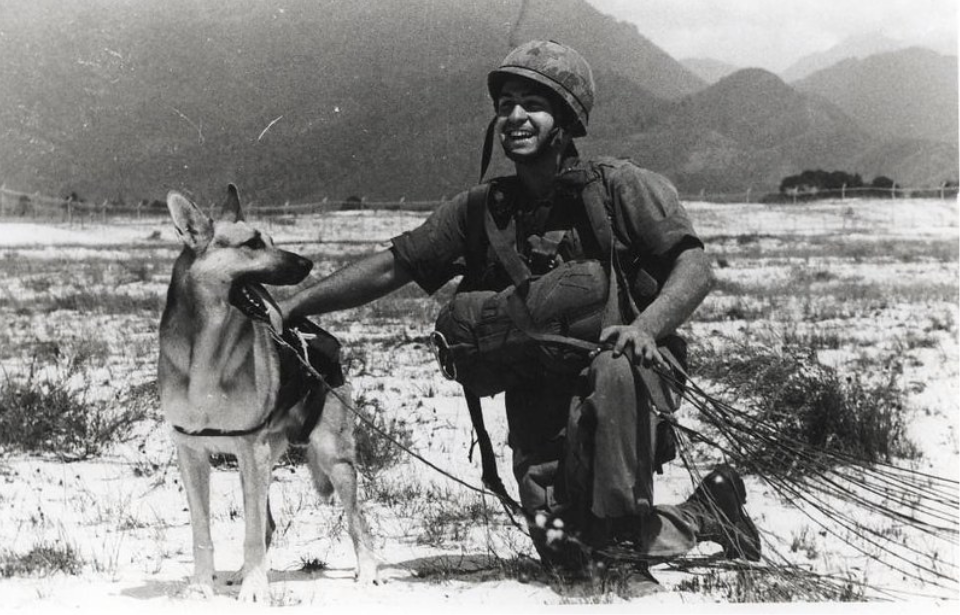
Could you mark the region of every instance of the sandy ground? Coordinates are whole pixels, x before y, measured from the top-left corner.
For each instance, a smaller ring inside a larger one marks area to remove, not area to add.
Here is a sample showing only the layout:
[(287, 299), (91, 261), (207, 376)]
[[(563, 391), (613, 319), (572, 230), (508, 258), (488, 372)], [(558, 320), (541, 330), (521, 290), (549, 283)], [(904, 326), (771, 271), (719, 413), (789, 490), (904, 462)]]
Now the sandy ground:
[[(81, 574), (0, 579), (0, 604), (4, 612), (261, 612), (268, 605), (243, 605), (235, 600), (239, 588), (225, 581), (242, 564), (242, 503), (237, 473), (222, 469), (213, 472), (212, 514), (217, 568), (221, 576), (214, 599), (202, 601), (183, 595), (192, 566), (188, 516), (165, 426), (150, 423), (131, 444), (119, 445), (97, 460), (74, 463), (10, 454), (0, 456), (0, 539), (7, 552), (23, 553), (38, 544), (71, 545), (87, 563)], [(338, 507), (317, 503), (304, 467), (277, 469), (271, 497), (280, 524), (271, 553), (271, 605), (288, 611), (437, 612), (453, 609), (470, 612), (581, 610), (620, 612), (766, 611), (770, 606), (727, 605), (714, 595), (689, 591), (667, 591), (629, 603), (611, 594), (585, 601), (561, 595), (543, 579), (515, 580), (498, 572), (498, 559), (534, 555), (525, 536), (498, 515), (495, 522), (463, 523), (455, 534), (431, 546), (424, 521), (441, 505), (497, 507), (492, 498), (480, 499), (419, 464), (407, 462), (377, 479), (388, 485), (418, 485), (426, 497), (389, 507), (368, 497), (366, 512), (377, 541), (383, 583), (373, 587), (353, 580), (353, 556)], [(456, 386), (437, 376), (428, 348), (416, 342), (397, 344), (353, 381), (358, 390), (384, 402), (390, 413), (415, 418), (414, 447), (428, 459), (475, 484), (479, 482), (479, 468), (468, 460), (470, 424)], [(798, 216), (794, 210), (748, 205), (688, 205), (702, 235), (729, 233), (731, 218), (749, 220), (742, 232), (812, 234), (845, 230), (871, 237), (957, 238), (957, 203), (922, 202), (923, 207), (883, 203), (859, 208), (846, 203), (823, 204), (814, 215)], [(820, 535), (799, 510), (785, 505), (758, 479), (748, 476), (749, 510), (763, 533), (766, 547), (817, 568), (844, 569), (877, 585), (900, 589), (912, 608), (956, 609), (956, 585), (945, 593), (884, 569)], [(924, 383), (909, 396), (910, 433), (924, 452), (918, 469), (957, 480), (960, 475), (958, 442), (959, 356), (955, 329), (940, 336), (936, 347), (921, 349), (904, 380)], [(82, 250), (114, 246), (120, 255), (130, 244), (172, 244), (176, 240), (165, 218), (155, 223), (87, 225), (82, 228), (32, 223), (0, 223), (0, 250), (39, 259), (86, 255)], [(429, 323), (405, 323), (382, 335), (355, 322), (336, 331), (345, 344), (420, 338)], [(365, 240), (380, 242), (423, 219), (420, 214), (394, 214), (383, 220), (373, 213), (343, 215), (366, 216)], [(271, 225), (270, 232), (281, 242), (340, 241), (335, 216), (323, 226), (307, 229), (286, 224)], [(691, 479), (682, 468), (671, 466), (656, 484), (661, 502), (677, 502), (692, 491)], [(942, 271), (876, 269), (860, 276), (925, 275), (957, 280), (956, 262)], [(494, 442), (506, 438), (499, 397), (487, 405)], [(662, 567), (655, 574), (668, 589), (690, 577), (687, 573)], [(884, 337), (887, 325), (866, 320), (863, 334)], [(957, 562), (957, 544), (940, 546), (944, 562)], [(832, 610), (830, 606), (805, 604), (797, 612)], [(871, 603), (870, 613), (903, 607)], [(503, 457), (500, 470), (507, 475), (510, 461)], [(843, 612), (858, 612), (862, 607), (843, 605)], [(802, 554), (790, 548), (802, 537)], [(702, 554), (714, 553), (715, 547), (702, 545)], [(778, 604), (780, 613), (797, 610)], [(863, 514), (851, 505), (850, 515)]]

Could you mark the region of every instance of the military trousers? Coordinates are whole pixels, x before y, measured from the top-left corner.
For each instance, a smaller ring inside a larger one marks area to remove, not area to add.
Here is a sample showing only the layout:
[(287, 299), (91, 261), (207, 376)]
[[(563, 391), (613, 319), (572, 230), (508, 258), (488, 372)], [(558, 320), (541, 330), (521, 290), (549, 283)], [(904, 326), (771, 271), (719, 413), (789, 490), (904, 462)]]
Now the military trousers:
[[(697, 544), (699, 510), (695, 504), (657, 505), (654, 499), (654, 455), (656, 448), (656, 417), (637, 371), (625, 356), (615, 357), (608, 350), (598, 354), (577, 378), (560, 378), (546, 373), (534, 383), (507, 391), (505, 399), (514, 461), (514, 475), (518, 482), (521, 504), (528, 513), (544, 512), (548, 517), (564, 519), (564, 527), (596, 546), (627, 533), (641, 556), (664, 558), (683, 554)], [(557, 555), (545, 543), (545, 533), (534, 527), (530, 533), (543, 560), (555, 560)], [(560, 554), (560, 562), (570, 554)]]

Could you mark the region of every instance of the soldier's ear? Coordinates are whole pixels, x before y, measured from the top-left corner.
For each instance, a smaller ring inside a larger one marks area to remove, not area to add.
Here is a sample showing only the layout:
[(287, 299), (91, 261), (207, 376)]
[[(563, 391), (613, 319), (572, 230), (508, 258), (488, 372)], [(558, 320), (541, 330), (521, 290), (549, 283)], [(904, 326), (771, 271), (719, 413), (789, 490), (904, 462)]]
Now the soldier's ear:
[(181, 240), (185, 246), (199, 253), (206, 249), (212, 239), (214, 233), (212, 220), (202, 212), (195, 204), (178, 192), (172, 191), (167, 195), (167, 205), (175, 227)]

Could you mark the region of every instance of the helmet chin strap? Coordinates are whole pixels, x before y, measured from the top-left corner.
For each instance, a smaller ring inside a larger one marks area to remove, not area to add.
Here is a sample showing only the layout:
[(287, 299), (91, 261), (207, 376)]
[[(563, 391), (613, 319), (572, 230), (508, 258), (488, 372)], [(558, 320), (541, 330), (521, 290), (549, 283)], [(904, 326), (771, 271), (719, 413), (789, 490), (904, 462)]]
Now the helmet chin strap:
[(481, 168), (480, 172), (479, 183), (482, 183), (490, 162), (492, 154), (493, 141), (495, 124), (498, 119), (496, 115), (490, 120), (486, 130), (481, 159)]
[[(554, 126), (548, 134), (548, 146), (541, 148), (533, 154), (528, 156), (518, 157), (507, 154), (508, 158), (516, 162), (518, 158), (522, 160), (535, 160), (543, 156), (549, 155), (556, 150), (567, 134), (567, 129), (560, 126)], [(494, 116), (489, 123), (486, 130), (481, 159), (481, 168), (479, 182), (482, 183), (492, 157), (493, 141), (497, 116)], [(579, 155), (572, 138), (567, 144), (563, 152), (563, 158)]]

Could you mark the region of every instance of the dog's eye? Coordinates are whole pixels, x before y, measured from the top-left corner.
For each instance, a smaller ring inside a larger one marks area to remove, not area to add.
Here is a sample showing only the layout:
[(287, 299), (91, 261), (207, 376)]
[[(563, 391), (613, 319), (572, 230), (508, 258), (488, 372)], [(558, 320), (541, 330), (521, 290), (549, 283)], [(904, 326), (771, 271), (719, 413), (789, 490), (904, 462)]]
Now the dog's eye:
[(256, 236), (243, 243), (242, 245), (251, 249), (257, 250), (265, 248), (265, 243), (260, 236)]

